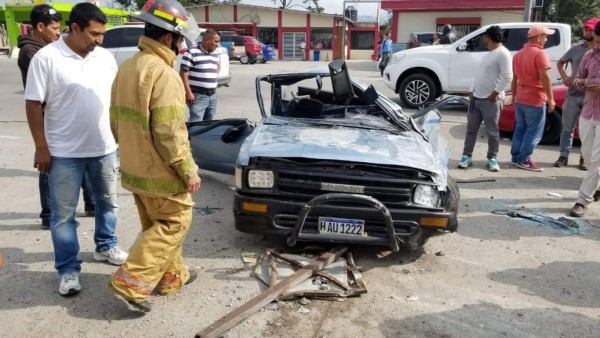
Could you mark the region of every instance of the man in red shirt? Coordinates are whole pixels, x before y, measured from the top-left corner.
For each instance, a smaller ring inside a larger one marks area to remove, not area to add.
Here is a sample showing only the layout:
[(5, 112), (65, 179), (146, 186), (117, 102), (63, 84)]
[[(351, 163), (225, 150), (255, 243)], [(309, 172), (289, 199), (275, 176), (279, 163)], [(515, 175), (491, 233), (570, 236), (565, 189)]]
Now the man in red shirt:
[(512, 157), (511, 164), (521, 169), (539, 172), (543, 171), (531, 158), (533, 151), (541, 139), (545, 122), (545, 111), (552, 113), (555, 107), (552, 91), (550, 70), (551, 66), (548, 54), (544, 51), (543, 46), (547, 40), (547, 36), (554, 34), (554, 30), (549, 29), (542, 25), (535, 25), (528, 30), (528, 42), (513, 58), (513, 77), (511, 89), (516, 105), (515, 118), (516, 122), (512, 142), (511, 153)]
[(582, 58), (574, 84), (579, 89), (585, 92), (584, 103), (579, 122), (579, 130), (580, 138), (582, 143), (581, 150), (585, 163), (589, 163), (589, 170), (580, 187), (579, 194), (576, 203), (570, 212), (570, 216), (579, 217), (583, 217), (587, 209), (587, 205), (600, 198), (600, 193), (598, 190), (600, 183), (600, 22), (594, 27), (594, 35), (595, 47), (587, 51)]

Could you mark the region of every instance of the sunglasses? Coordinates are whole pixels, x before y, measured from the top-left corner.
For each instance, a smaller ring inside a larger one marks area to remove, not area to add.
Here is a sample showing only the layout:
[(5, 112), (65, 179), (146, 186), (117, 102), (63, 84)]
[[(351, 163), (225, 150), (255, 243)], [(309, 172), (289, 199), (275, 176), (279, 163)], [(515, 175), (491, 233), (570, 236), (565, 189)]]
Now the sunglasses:
[(52, 8), (49, 8), (47, 12), (42, 15), (42, 17), (52, 17), (58, 14), (58, 11), (56, 9)]

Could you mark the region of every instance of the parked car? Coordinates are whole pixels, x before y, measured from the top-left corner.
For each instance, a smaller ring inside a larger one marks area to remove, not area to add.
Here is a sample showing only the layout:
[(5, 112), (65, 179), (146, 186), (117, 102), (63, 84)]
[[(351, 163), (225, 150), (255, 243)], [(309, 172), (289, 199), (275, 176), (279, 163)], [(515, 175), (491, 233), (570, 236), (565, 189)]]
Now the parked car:
[(409, 38), (407, 41), (407, 43), (411, 42), (414, 35), (417, 35), (422, 44), (422, 46), (429, 45), (431, 44), (433, 37), (434, 32), (412, 32), (414, 33), (410, 33)]
[(230, 58), (239, 60), (243, 64), (253, 64), (257, 62), (262, 60), (263, 56), (262, 47), (263, 44), (255, 38), (250, 36), (228, 35), (221, 35), (221, 41), (226, 42), (233, 42), (234, 51)]
[[(562, 109), (568, 89), (568, 87), (561, 85), (553, 86), (553, 94), (556, 105), (556, 107), (553, 113), (546, 114), (546, 118), (543, 135), (540, 144), (553, 144), (559, 141), (562, 129)], [(512, 97), (508, 92), (505, 102), (499, 121), (499, 129), (504, 132), (512, 133), (514, 131), (515, 121), (515, 106), (512, 102)], [(579, 139), (577, 128), (576, 127), (574, 138)]]
[[(107, 29), (101, 46), (105, 48), (114, 55), (119, 66), (126, 60), (130, 58), (139, 51), (138, 44), (139, 39), (144, 33), (144, 23), (132, 23), (127, 25), (118, 26)], [(220, 66), (218, 82), (218, 86), (227, 86), (231, 81), (231, 76), (229, 66), (229, 58), (226, 50), (219, 48), (216, 50), (220, 59)], [(193, 44), (186, 38), (184, 42), (184, 47), (177, 57), (175, 68), (178, 72), (183, 54), (187, 48)], [(197, 41), (201, 41), (202, 37), (201, 34)], [(203, 33), (206, 30), (201, 28)]]
[[(466, 94), (474, 80), (478, 68), (483, 57), (487, 52), (483, 42), (483, 36), (489, 26), (485, 26), (459, 39), (455, 43), (448, 45), (434, 45), (401, 51), (391, 56), (383, 75), (386, 86), (398, 93), (401, 103), (405, 107), (416, 108), (428, 101), (432, 101), (443, 94)], [(556, 80), (559, 76), (556, 67), (556, 62), (570, 48), (571, 38), (570, 25), (556, 23), (542, 23), (548, 27), (557, 30), (555, 34), (549, 36), (544, 48), (549, 55), (552, 62), (552, 75)], [(521, 49), (527, 39), (527, 32), (531, 26), (539, 23), (521, 22), (519, 23), (502, 23), (498, 24), (504, 31), (504, 44), (513, 54)]]
[[(344, 60), (335, 60), (325, 67), (300, 73), (259, 76), (256, 81), (257, 101), (263, 119), (255, 124), (241, 118), (196, 122), (187, 125), (194, 159), (200, 168), (235, 175), (234, 220), (236, 229), (244, 232), (288, 237), (288, 245), (294, 245), (298, 241), (335, 242), (382, 245), (389, 245), (395, 252), (402, 246), (413, 250), (422, 246), (431, 235), (458, 229), (459, 190), (455, 180), (447, 173), (449, 146), (439, 133), (441, 117), (434, 105), (409, 117), (393, 102), (370, 86), (349, 77)], [(263, 86), (270, 101), (263, 101)]]

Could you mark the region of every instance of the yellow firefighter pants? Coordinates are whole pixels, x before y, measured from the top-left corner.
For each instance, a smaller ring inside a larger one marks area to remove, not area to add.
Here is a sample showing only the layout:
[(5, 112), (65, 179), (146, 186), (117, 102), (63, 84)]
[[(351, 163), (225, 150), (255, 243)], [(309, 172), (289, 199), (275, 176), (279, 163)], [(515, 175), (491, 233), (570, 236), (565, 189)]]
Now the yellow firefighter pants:
[(192, 221), (193, 202), (190, 193), (183, 193), (165, 198), (137, 194), (133, 194), (140, 218), (143, 232), (141, 236), (131, 248), (126, 262), (116, 271), (108, 285), (114, 292), (129, 301), (140, 302), (147, 298), (156, 287), (159, 294), (166, 295), (178, 292), (189, 278), (189, 272), (183, 263), (182, 250), (182, 245)]

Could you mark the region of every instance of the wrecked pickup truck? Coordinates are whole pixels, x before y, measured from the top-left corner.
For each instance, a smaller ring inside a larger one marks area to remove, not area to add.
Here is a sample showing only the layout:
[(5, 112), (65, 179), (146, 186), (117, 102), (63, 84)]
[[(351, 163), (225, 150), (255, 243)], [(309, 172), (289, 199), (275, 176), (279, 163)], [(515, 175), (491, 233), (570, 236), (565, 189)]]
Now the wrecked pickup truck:
[[(449, 146), (439, 134), (440, 114), (433, 106), (410, 117), (404, 114), (400, 107), (370, 86), (350, 77), (344, 61), (335, 59), (328, 67), (300, 73), (259, 76), (256, 80), (256, 92), (262, 119), (257, 124), (238, 118), (190, 123), (188, 129), (194, 158), (199, 167), (211, 171), (235, 174), (235, 193), (233, 209), (236, 228), (243, 232), (271, 235), (286, 236), (289, 246), (301, 241), (388, 245), (396, 252), (402, 246), (411, 250), (419, 249), (431, 235), (457, 230), (459, 190), (455, 181), (447, 172)], [(263, 101), (263, 86), (265, 91), (269, 101)]]

